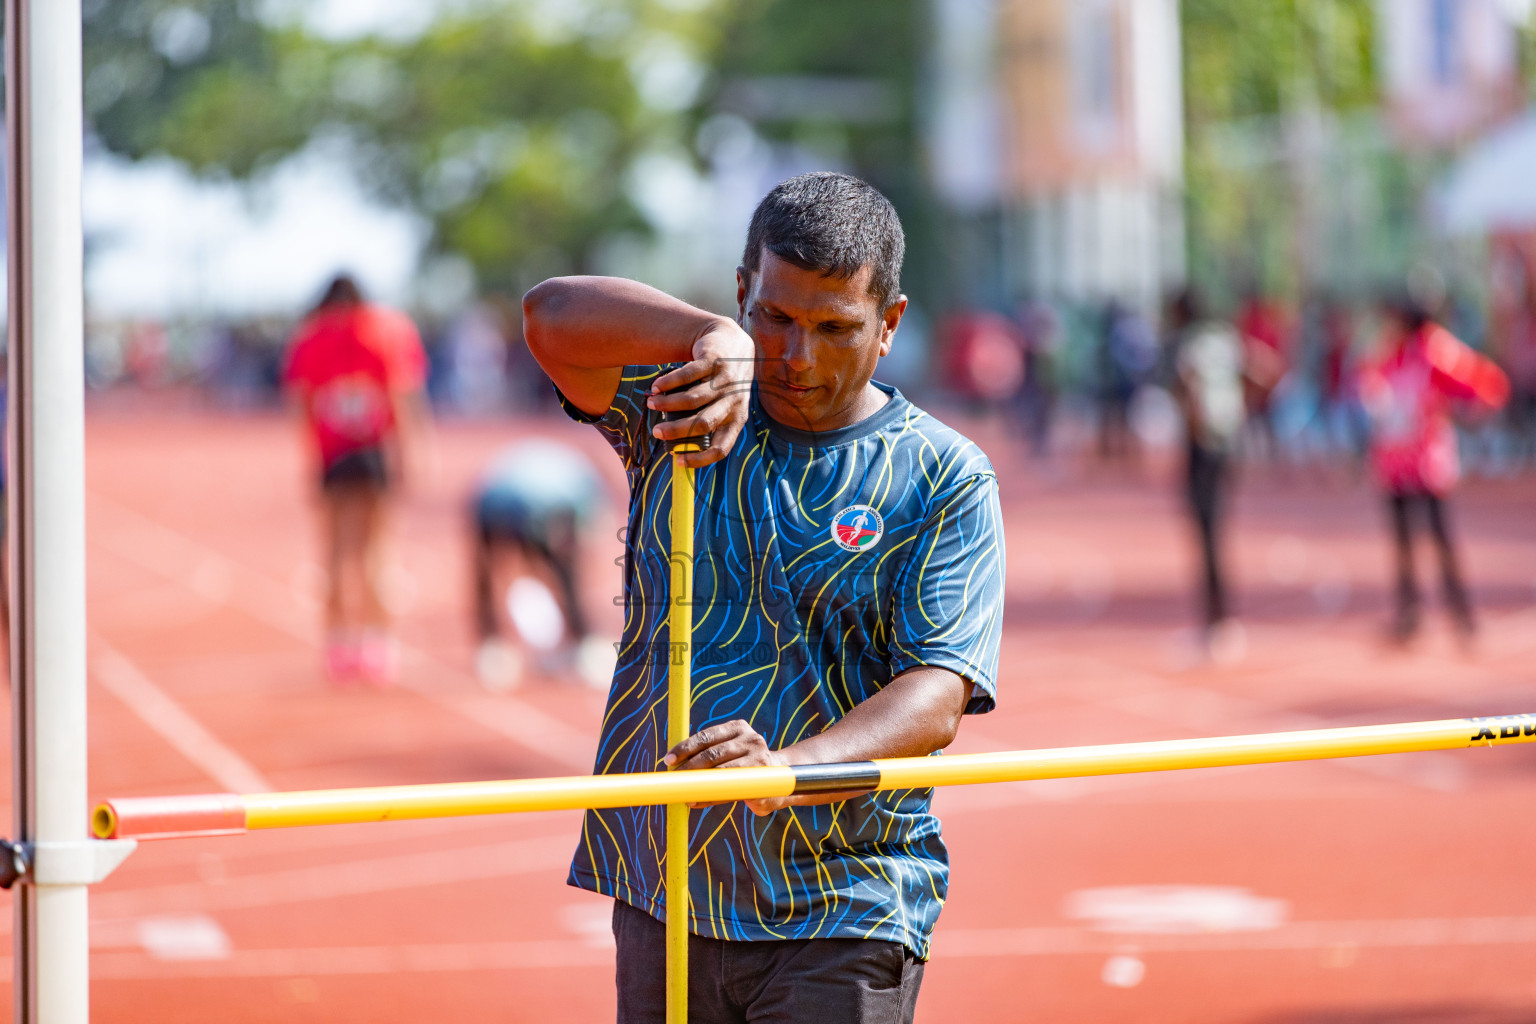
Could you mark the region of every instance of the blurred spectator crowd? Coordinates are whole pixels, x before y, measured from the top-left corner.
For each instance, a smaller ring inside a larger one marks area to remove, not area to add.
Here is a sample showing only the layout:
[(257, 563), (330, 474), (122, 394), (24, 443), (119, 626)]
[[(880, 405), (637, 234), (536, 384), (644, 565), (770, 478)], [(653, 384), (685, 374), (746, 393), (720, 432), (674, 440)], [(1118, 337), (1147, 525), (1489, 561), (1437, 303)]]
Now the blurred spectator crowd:
[[(983, 311), (955, 314), (941, 323), (937, 347), (940, 375), (951, 392), (977, 412), (1000, 417), (1033, 457), (1087, 451), (1106, 461), (1134, 461), (1142, 450), (1169, 447), (1180, 435), (1173, 385), (1172, 333), (1166, 311), (1154, 315), (1112, 299), (1100, 305), (1074, 305), (1031, 300), (1008, 312)], [(1295, 304), (1251, 288), (1219, 316), (1234, 325), (1242, 339), (1245, 421), (1240, 448), (1247, 461), (1291, 464), (1344, 461), (1358, 466), (1366, 452), (1372, 427), (1360, 394), (1360, 371), (1386, 343), (1391, 292), (1361, 300), (1323, 292)], [(1511, 400), (1499, 416), (1460, 423), (1463, 462), (1472, 472), (1495, 475), (1536, 468), (1536, 284), (1521, 263), (1507, 268), (1488, 311), (1445, 288), (1433, 273), (1415, 274), (1407, 287), (1438, 321), (1469, 346), (1490, 356), (1511, 379)]]
[[(281, 374), (286, 348), (298, 320), (276, 316), (241, 320), (161, 322), (150, 320), (96, 321), (88, 325), (86, 343), (86, 379), (91, 390), (134, 389), (146, 391), (193, 391), (215, 407), (233, 410), (258, 410), (282, 405)], [(428, 392), (435, 411), (452, 415), (480, 416), (513, 413), (534, 414), (557, 409), (549, 383), (522, 343), (516, 304), (488, 299), (441, 323), (425, 323), (423, 335), (429, 362)]]
[[(1165, 311), (1141, 310), (1115, 299), (1095, 304), (1026, 300), (1009, 310), (969, 310), (945, 316), (930, 339), (919, 314), (881, 375), (927, 401), (952, 399), (972, 413), (997, 417), (1032, 458), (1088, 453), (1108, 462), (1134, 462), (1143, 450), (1171, 447), (1181, 431), (1172, 392), (1171, 337)], [(1243, 339), (1246, 414), (1241, 450), (1245, 460), (1277, 463), (1360, 462), (1371, 429), (1358, 391), (1358, 369), (1380, 348), (1385, 321), (1381, 302), (1320, 292), (1297, 304), (1251, 289), (1222, 313)], [(283, 317), (234, 321), (96, 321), (88, 329), (86, 363), (92, 389), (191, 390), (221, 409), (252, 410), (280, 405), (282, 352), (294, 325)], [(1498, 417), (1462, 426), (1462, 456), (1470, 472), (1495, 475), (1536, 468), (1536, 283), (1523, 260), (1497, 263), (1487, 306), (1447, 290), (1432, 272), (1415, 276), (1410, 286), (1453, 334), (1495, 360), (1511, 378), (1511, 401)], [(556, 410), (553, 392), (522, 341), (518, 307), (513, 302), (491, 297), (423, 330), (429, 359), (428, 391), (435, 411), (449, 415), (545, 414)]]

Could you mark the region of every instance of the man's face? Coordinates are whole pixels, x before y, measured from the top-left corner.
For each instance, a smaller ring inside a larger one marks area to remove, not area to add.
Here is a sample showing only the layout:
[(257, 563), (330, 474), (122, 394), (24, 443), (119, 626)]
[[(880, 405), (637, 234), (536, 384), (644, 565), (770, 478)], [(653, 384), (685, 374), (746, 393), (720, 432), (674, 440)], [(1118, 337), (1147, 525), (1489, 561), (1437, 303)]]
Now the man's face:
[(889, 309), (881, 310), (869, 287), (874, 269), (867, 265), (845, 280), (800, 268), (764, 250), (756, 274), (737, 268), (739, 321), (756, 342), (759, 358), (758, 383), (763, 408), (773, 419), (790, 427), (819, 432), (851, 425), (870, 413), (868, 386), (879, 358), (887, 354), (907, 301), (901, 296)]

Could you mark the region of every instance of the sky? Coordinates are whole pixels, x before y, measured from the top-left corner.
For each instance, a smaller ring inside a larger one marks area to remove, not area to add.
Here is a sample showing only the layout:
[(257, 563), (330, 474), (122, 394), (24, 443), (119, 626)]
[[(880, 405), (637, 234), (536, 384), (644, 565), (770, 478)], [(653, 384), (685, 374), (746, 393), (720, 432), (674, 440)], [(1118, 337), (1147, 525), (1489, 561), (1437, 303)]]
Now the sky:
[[(208, 315), (292, 314), (311, 305), (330, 276), (342, 268), (354, 272), (370, 295), (401, 304), (412, 298), (414, 274), (425, 236), (425, 225), (410, 215), (369, 203), (340, 160), (312, 150), (284, 163), (268, 181), (254, 186), (201, 182), (169, 159), (134, 163), (101, 153), (86, 157), (83, 203), (87, 240), (86, 295), (91, 315), (106, 318), (159, 318)], [(310, 29), (335, 38), (379, 33), (410, 34), (426, 27), (436, 3), (424, 0), (268, 0), (273, 17), (301, 16)]]
[(337, 39), (354, 38), (374, 33), (395, 36), (409, 36), (423, 31), (442, 4), (442, 0), (266, 0), (265, 7), (268, 16), (275, 19), (298, 18), (314, 33)]
[(388, 302), (403, 303), (411, 297), (413, 275), (426, 227), (412, 216), (368, 203), (338, 160), (307, 152), (281, 166), (268, 182), (252, 186), (198, 182), (172, 160), (150, 160), (135, 164), (105, 154), (87, 159), (82, 202), (87, 236), (86, 293), (90, 314), (102, 317), (171, 317), (180, 315), (293, 313), (312, 304), (329, 277), (343, 268), (356, 274), (367, 292)]
[[(314, 149), (283, 163), (269, 179), (255, 186), (201, 182), (169, 160), (132, 163), (101, 153), (86, 158), (84, 208), (87, 237), (86, 296), (91, 315), (106, 318), (166, 318), (215, 315), (290, 315), (311, 305), (329, 276), (343, 268), (355, 273), (371, 297), (405, 305), (462, 290), (440, 280), (439, 266), (424, 284), (417, 268), (427, 230), (419, 218), (369, 202), (341, 160)], [(263, 0), (263, 16), (275, 22), (301, 22), (307, 30), (337, 39), (376, 34), (406, 38), (424, 30), (441, 9), (478, 0)], [(642, 209), (667, 210), (676, 199), (678, 175), (661, 166), (639, 169), (634, 184)], [(656, 66), (664, 92), (680, 95), (676, 68), (662, 60)], [(561, 8), (572, 0), (529, 0)], [(668, 0), (683, 8), (700, 0)]]

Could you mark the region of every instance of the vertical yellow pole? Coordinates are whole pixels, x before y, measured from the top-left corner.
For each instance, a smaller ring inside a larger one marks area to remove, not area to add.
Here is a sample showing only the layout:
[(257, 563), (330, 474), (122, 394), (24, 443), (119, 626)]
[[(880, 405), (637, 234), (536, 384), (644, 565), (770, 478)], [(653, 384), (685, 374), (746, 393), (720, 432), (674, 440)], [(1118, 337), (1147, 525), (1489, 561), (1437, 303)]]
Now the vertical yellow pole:
[[(692, 578), (694, 551), (694, 470), (683, 465), (680, 453), (698, 449), (691, 445), (679, 445), (674, 449), (671, 497), (671, 597), (668, 620), (669, 626), (668, 748), (679, 744), (690, 735), (691, 686)], [(688, 1024), (689, 810), (687, 804), (669, 804), (666, 809), (667, 832), (666, 843), (666, 1019), (669, 1024)]]

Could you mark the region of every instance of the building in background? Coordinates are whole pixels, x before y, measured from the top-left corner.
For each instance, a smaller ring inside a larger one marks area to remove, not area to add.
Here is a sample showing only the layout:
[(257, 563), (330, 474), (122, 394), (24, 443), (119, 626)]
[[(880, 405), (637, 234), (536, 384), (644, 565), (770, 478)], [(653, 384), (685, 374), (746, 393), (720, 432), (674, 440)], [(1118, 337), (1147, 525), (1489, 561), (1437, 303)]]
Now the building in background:
[(1183, 132), (1178, 6), (1176, 0), (935, 0), (934, 86), (928, 137), (931, 174), (940, 199), (964, 226), (958, 248), (974, 304), (997, 304), (1028, 296), (1087, 303), (1116, 297), (1147, 310), (1185, 277), (1182, 204)]
[(1386, 108), (1391, 124), (1402, 141), (1415, 146), (1440, 149), (1465, 143), (1520, 109), (1524, 99), (1518, 59), (1518, 25), (1530, 16), (1528, 0), (1376, 0), (1377, 51)]

